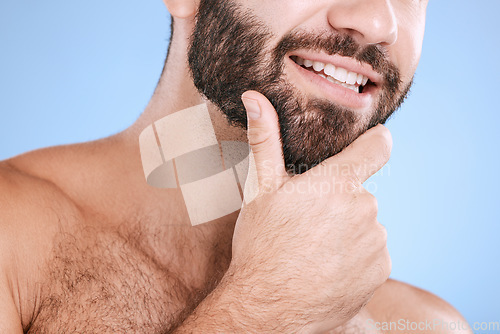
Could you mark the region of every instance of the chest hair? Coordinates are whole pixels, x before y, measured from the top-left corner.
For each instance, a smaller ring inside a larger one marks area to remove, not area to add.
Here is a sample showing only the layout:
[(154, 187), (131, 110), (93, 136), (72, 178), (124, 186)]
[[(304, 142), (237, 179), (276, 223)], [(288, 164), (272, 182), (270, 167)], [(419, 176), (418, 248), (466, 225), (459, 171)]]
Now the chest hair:
[[(25, 332), (41, 334), (46, 333), (167, 333), (185, 318), (210, 291), (216, 283), (217, 278), (213, 279), (202, 289), (191, 287), (168, 268), (168, 264), (162, 263), (149, 252), (140, 235), (151, 235), (150, 231), (138, 233), (124, 233), (92, 227), (86, 227), (70, 233), (61, 233), (55, 238), (53, 256), (44, 266), (46, 280), (39, 283), (40, 297), (35, 304), (39, 305), (38, 310)], [(156, 245), (161, 242), (155, 238)]]

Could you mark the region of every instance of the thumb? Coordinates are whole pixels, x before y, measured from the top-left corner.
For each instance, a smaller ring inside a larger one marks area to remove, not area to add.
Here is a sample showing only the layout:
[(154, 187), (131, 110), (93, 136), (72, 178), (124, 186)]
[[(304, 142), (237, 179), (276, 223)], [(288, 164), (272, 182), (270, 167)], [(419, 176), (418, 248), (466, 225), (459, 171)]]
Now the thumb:
[(279, 123), (277, 113), (272, 105), (265, 96), (255, 91), (247, 91), (242, 96), (243, 103), (247, 112), (248, 126), (247, 134), (250, 147), (254, 158), (257, 174), (259, 189), (271, 191), (277, 189), (289, 178), (284, 165), (283, 153), (281, 140)]

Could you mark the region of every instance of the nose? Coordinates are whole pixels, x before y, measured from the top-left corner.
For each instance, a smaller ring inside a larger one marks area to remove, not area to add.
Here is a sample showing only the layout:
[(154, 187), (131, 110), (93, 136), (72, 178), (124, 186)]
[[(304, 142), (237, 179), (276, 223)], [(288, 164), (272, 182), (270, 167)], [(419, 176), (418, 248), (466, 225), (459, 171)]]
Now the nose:
[(398, 37), (398, 26), (391, 0), (342, 0), (340, 1), (335, 1), (328, 11), (328, 20), (330, 25), (339, 32), (346, 33), (357, 39), (360, 43), (369, 44), (380, 44), (386, 46), (394, 45)]

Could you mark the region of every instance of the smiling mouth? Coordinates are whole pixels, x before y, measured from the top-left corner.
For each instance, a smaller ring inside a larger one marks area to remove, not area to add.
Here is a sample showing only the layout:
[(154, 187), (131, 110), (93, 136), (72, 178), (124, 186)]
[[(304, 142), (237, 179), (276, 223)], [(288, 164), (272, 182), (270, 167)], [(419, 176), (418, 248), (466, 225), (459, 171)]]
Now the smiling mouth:
[(355, 72), (351, 72), (343, 68), (330, 64), (326, 64), (322, 62), (305, 59), (298, 56), (291, 56), (290, 58), (298, 65), (330, 82), (351, 90), (361, 95), (369, 86), (377, 86), (369, 78), (361, 74)]

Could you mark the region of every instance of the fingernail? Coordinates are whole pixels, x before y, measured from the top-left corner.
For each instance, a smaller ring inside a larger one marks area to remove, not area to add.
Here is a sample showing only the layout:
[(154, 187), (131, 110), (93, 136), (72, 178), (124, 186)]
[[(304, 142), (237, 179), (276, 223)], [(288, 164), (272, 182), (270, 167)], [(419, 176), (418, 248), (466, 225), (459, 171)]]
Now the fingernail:
[(243, 103), (246, 109), (248, 117), (253, 120), (259, 119), (261, 116), (261, 112), (259, 104), (257, 100), (255, 100), (247, 98), (242, 98)]

